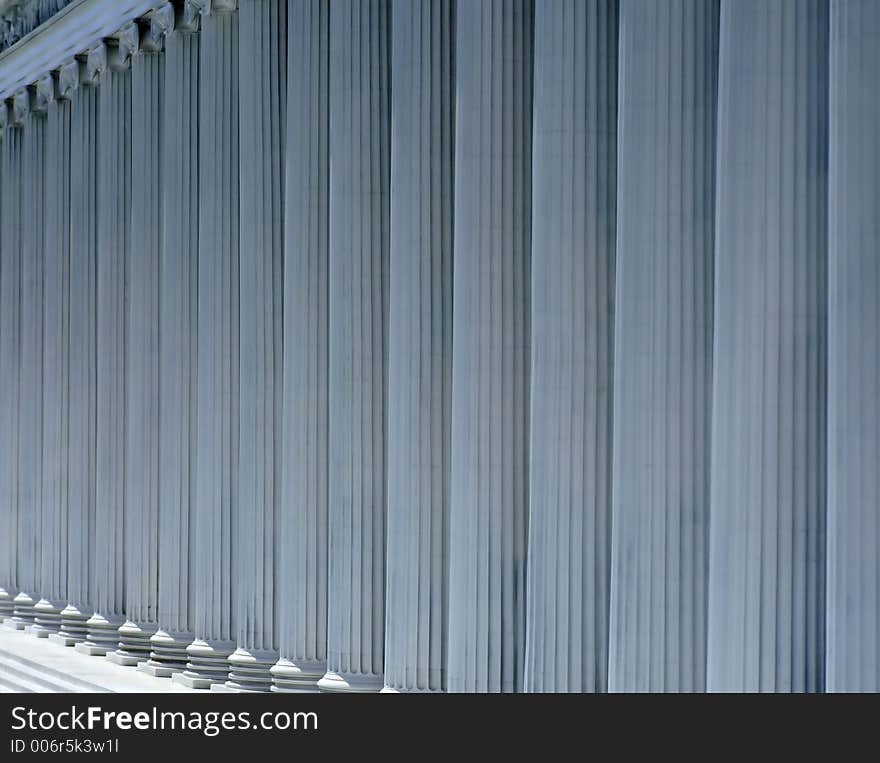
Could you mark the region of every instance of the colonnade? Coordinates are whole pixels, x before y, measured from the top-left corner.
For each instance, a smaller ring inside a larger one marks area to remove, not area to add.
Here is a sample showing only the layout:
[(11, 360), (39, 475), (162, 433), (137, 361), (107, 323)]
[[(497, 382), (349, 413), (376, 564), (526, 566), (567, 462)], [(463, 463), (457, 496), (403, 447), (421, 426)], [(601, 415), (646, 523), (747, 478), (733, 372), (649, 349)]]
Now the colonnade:
[[(878, 469), (880, 354), (880, 230), (876, 227), (880, 114), (872, 88), (880, 69), (880, 7), (867, 0), (158, 0), (2, 97), (0, 185), (0, 614), (8, 625), (191, 687), (232, 691), (876, 691), (880, 685)], [(15, 52), (0, 53), (0, 76)]]

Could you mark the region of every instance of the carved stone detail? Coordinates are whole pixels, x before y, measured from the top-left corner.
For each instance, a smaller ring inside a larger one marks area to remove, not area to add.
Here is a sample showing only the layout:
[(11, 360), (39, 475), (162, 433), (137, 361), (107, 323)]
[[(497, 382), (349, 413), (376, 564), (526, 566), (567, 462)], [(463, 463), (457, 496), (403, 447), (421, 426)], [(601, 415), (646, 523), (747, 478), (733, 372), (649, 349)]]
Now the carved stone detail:
[(36, 113), (43, 114), (47, 112), (49, 104), (55, 99), (55, 82), (51, 73), (46, 75), (39, 80), (32, 86), (31, 99), (31, 109)]
[(92, 86), (98, 86), (101, 75), (107, 67), (108, 57), (108, 51), (106, 43), (102, 42), (90, 49), (85, 55), (84, 67), (80, 68), (80, 80), (83, 85)]
[(118, 71), (126, 69), (130, 64), (132, 55), (138, 51), (138, 47), (140, 35), (137, 23), (130, 22), (117, 31), (115, 35), (106, 40), (107, 64), (110, 69)]
[(175, 13), (174, 8), (170, 2), (166, 2), (151, 13), (141, 22), (140, 33), (140, 51), (145, 52), (158, 52), (162, 50), (164, 37), (174, 29), (175, 19)]
[(175, 9), (175, 16), (174, 29), (179, 32), (190, 33), (197, 32), (199, 29), (200, 16), (203, 10), (203, 5), (201, 0), (185, 0), (181, 3), (176, 4)]
[(56, 92), (56, 98), (61, 99), (69, 99), (73, 91), (78, 87), (80, 79), (80, 63), (74, 60), (60, 67), (57, 71), (56, 83), (57, 87)]
[(15, 93), (12, 100), (11, 126), (22, 126), (30, 109), (30, 95), (26, 88)]

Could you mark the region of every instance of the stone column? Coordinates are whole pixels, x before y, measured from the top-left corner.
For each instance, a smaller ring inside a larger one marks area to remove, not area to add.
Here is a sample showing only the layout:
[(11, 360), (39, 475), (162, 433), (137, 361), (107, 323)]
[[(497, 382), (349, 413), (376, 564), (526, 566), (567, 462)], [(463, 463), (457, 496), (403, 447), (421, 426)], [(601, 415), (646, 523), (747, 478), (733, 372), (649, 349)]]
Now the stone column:
[(443, 691), (446, 687), (447, 587), (452, 358), (452, 207), (454, 120), (455, 0), (429, 0), (419, 3), (394, 3), (392, 7), (392, 159), (388, 445), (388, 534), (386, 592), (385, 690), (390, 691)]
[(618, 3), (614, 0), (538, 1), (535, 14), (535, 73), (532, 260), (531, 427), (529, 449), (529, 525), (525, 676), (525, 691), (603, 691), (607, 686), (609, 566), (610, 562), (611, 393), (615, 233)]
[(2, 201), (2, 240), (0, 244), (0, 345), (0, 447), (0, 508), (3, 512), (5, 559), (0, 600), (6, 624), (18, 628), (13, 618), (18, 579), (18, 432), (20, 409), (19, 385), (20, 349), (20, 309), (22, 210), (22, 135), (21, 122), (15, 117), (13, 100), (0, 103), (4, 125)]
[(66, 68), (42, 78), (36, 85), (36, 100), (45, 102), (47, 115), (45, 205), (42, 217), (45, 233), (43, 300), (42, 469), (41, 498), (42, 527), (41, 550), (41, 598), (35, 606), (35, 632), (39, 637), (55, 633), (61, 628), (61, 612), (65, 607), (67, 595), (68, 535), (68, 461), (70, 358), (69, 351), (69, 296), (68, 292), (70, 257), (70, 98), (71, 75), (75, 75), (76, 62)]
[(825, 605), (827, 162), (828, 78), (828, 4), (823, 0), (740, 0), (722, 5), (720, 25), (713, 412), (708, 621), (707, 689), (714, 691), (821, 691), (824, 686)]
[(236, 650), (229, 658), (230, 672), (225, 691), (269, 691), (273, 682), (269, 669), (278, 661), (278, 639), (275, 607), (276, 527), (280, 488), (282, 304), (284, 129), (286, 58), (286, 4), (280, 0), (253, 0), (243, 3), (239, 12), (239, 45), (240, 227), (239, 296), (240, 311), (239, 458), (238, 492), (232, 524), (237, 543), (234, 555)]
[(880, 70), (880, 6), (866, 0), (837, 0), (831, 4), (830, 67), (829, 225), (828, 384), (828, 591), (826, 679), (828, 691), (880, 691), (880, 622), (878, 618), (880, 579), (880, 522), (877, 515), (880, 502), (880, 362), (880, 257), (880, 232), (876, 224), (880, 183), (877, 172), (880, 151), (880, 104), (877, 99), (877, 74)]
[(533, 4), (530, 0), (462, 0), (457, 6), (456, 71), (468, 74), (457, 78), (455, 157), (451, 498), (449, 552), (449, 602), (448, 687), (449, 691), (508, 692), (523, 689), (525, 637), (525, 590), (528, 488), (531, 200)]
[(35, 88), (27, 88), (16, 94), (14, 101), (15, 118), (22, 123), (22, 159), (21, 248), (19, 406), (19, 421), (17, 449), (19, 483), (18, 487), (17, 580), (19, 591), (15, 599), (14, 621), (19, 628), (30, 628), (34, 623), (34, 605), (39, 601), (41, 562), (40, 546), (44, 541), (41, 524), (43, 332), (43, 286), (44, 228), (41, 217), (45, 210), (44, 195), (45, 185), (46, 133), (45, 101), (37, 100)]
[(88, 620), (88, 640), (75, 648), (83, 653), (102, 656), (116, 648), (119, 639), (118, 629), (124, 622), (125, 593), (124, 582), (125, 426), (126, 343), (127, 323), (126, 306), (130, 240), (131, 82), (130, 57), (137, 49), (137, 28), (133, 23), (88, 55), (99, 77), (98, 130), (101, 138), (98, 159), (97, 346), (97, 426), (94, 569), (95, 593), (95, 614)]
[(86, 622), (91, 615), (94, 602), (95, 463), (96, 451), (96, 312), (97, 284), (96, 275), (97, 239), (98, 98), (96, 65), (102, 60), (99, 55), (70, 63), (59, 71), (59, 92), (70, 97), (70, 203), (68, 308), (69, 312), (69, 375), (67, 477), (68, 542), (67, 605), (63, 611), (60, 632), (49, 638), (68, 646), (84, 641), (87, 635)]
[(313, 691), (326, 670), (327, 618), (328, 488), (328, 321), (329, 55), (329, 4), (324, 0), (292, 0), (288, 5), (288, 52), (284, 211), (283, 407), (282, 438), (279, 574), (277, 594), (281, 659), (271, 670), (275, 692)]
[(228, 676), (228, 657), (234, 650), (237, 630), (233, 605), (233, 552), (232, 521), (238, 488), (239, 420), (239, 188), (238, 55), (239, 21), (235, 0), (214, 0), (205, 3), (202, 18), (199, 83), (200, 108), (199, 159), (199, 199), (198, 332), (196, 484), (193, 536), (195, 570), (194, 613), (195, 640), (188, 648), (187, 670), (173, 678), (190, 687), (209, 688), (212, 683), (224, 682)]
[(170, 3), (165, 3), (152, 12), (139, 27), (139, 53), (133, 55), (131, 63), (131, 212), (129, 280), (127, 312), (127, 337), (125, 487), (124, 561), (125, 565), (125, 622), (119, 629), (119, 647), (107, 657), (118, 664), (135, 665), (148, 659), (151, 649), (150, 639), (157, 632), (158, 600), (159, 427), (160, 398), (159, 333), (159, 288), (162, 234), (162, 144), (165, 62), (162, 50), (164, 34), (173, 23), (174, 9)]
[(165, 40), (165, 87), (162, 103), (164, 118), (160, 149), (162, 186), (159, 300), (159, 394), (161, 402), (159, 410), (158, 618), (159, 628), (151, 638), (150, 660), (138, 668), (151, 675), (167, 677), (184, 669), (187, 659), (186, 648), (193, 640), (193, 599), (195, 582), (192, 578), (196, 539), (191, 516), (195, 493), (197, 324), (198, 294), (198, 167), (199, 9), (190, 1), (177, 6), (172, 30), (169, 26)]
[(327, 672), (317, 685), (325, 691), (377, 691), (382, 688), (384, 633), (386, 436), (390, 146), (389, 80), (390, 50), (390, 3), (385, 0), (330, 0), (330, 110), (329, 365), (330, 455), (329, 514), (330, 539)]
[(619, 110), (617, 265), (614, 373), (614, 444), (609, 689), (613, 691), (705, 691), (709, 505), (709, 467), (712, 372), (712, 328), (715, 137), (719, 3), (714, 0), (623, 0), (621, 7)]

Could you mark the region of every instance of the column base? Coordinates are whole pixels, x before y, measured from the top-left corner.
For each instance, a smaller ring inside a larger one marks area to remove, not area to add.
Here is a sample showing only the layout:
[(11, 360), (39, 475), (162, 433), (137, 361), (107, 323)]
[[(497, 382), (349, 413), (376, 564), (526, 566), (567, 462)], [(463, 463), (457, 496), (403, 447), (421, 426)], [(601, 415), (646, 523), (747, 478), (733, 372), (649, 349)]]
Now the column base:
[(186, 649), (188, 660), (185, 671), (173, 675), (171, 680), (189, 688), (202, 689), (210, 689), (213, 684), (225, 683), (229, 676), (229, 668), (228, 657), (235, 649), (235, 644), (231, 642), (221, 642), (196, 639)]
[(55, 601), (45, 598), (41, 598), (34, 606), (34, 614), (35, 612), (34, 624), (27, 629), (32, 634), (41, 638), (45, 638), (54, 633), (58, 633), (61, 627), (61, 613), (65, 606), (63, 602)]
[(18, 630), (22, 630), (34, 624), (34, 605), (37, 600), (25, 591), (20, 591), (13, 600), (14, 610), (12, 619), (14, 627)]
[(326, 663), (322, 662), (294, 661), (283, 657), (269, 670), (274, 680), (270, 691), (282, 693), (318, 693), (318, 682), (323, 676), (326, 671)]
[(14, 608), (14, 598), (17, 592), (14, 588), (10, 586), (8, 587), (0, 586), (0, 622), (5, 621), (6, 618), (10, 618), (13, 616)]
[[(228, 658), (230, 670), (228, 679), (224, 685), (224, 690), (235, 692), (270, 692), (273, 681), (271, 669), (278, 660), (278, 653), (273, 651), (248, 649), (239, 647)], [(212, 687), (213, 691), (218, 687)]]
[(384, 680), (382, 674), (361, 674), (341, 673), (333, 671), (329, 671), (317, 682), (318, 689), (322, 692), (343, 692), (376, 693), (380, 692), (384, 685)]
[(87, 636), (85, 641), (76, 644), (75, 648), (78, 652), (92, 656), (106, 656), (107, 653), (115, 650), (118, 644), (118, 629), (126, 621), (123, 617), (116, 615), (104, 615), (96, 613), (86, 622), (87, 630)]
[(73, 646), (86, 640), (87, 636), (87, 621), (92, 616), (92, 611), (69, 603), (61, 612), (61, 626), (58, 634), (49, 634), (49, 641), (65, 646)]
[(150, 655), (150, 639), (158, 627), (153, 624), (145, 624), (141, 625), (127, 619), (118, 630), (118, 645), (117, 649), (106, 654), (107, 659), (116, 664), (126, 666), (136, 666), (147, 661)]
[(149, 660), (139, 665), (138, 670), (154, 677), (171, 677), (177, 673), (183, 672), (186, 668), (187, 657), (186, 648), (194, 641), (191, 634), (176, 632), (171, 632), (160, 629), (150, 638), (151, 650), (149, 654)]

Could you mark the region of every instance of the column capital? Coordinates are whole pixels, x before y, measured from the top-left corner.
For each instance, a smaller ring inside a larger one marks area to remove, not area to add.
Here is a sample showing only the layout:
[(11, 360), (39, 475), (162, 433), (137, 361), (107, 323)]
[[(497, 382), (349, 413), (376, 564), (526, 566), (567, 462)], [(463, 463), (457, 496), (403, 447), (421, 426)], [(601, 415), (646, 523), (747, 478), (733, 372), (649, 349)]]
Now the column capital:
[(200, 16), (203, 10), (203, 0), (178, 0), (175, 5), (175, 11), (174, 30), (184, 33), (193, 33), (199, 31)]
[(5, 129), (9, 124), (9, 109), (6, 100), (0, 100), (0, 138), (5, 133)]
[(175, 10), (170, 2), (165, 2), (149, 14), (140, 24), (140, 51), (149, 53), (162, 51), (165, 36), (175, 28)]
[(107, 60), (107, 66), (112, 70), (119, 71), (127, 69), (130, 65), (132, 55), (138, 51), (140, 34), (136, 22), (130, 22), (122, 27), (113, 35), (107, 38), (106, 42)]
[(108, 55), (107, 46), (103, 41), (90, 49), (83, 55), (82, 65), (79, 72), (80, 83), (87, 86), (97, 86), (103, 73), (107, 67), (107, 59)]
[(36, 113), (43, 114), (47, 112), (49, 104), (55, 99), (55, 83), (53, 75), (50, 73), (41, 78), (31, 86), (31, 109)]
[(203, 14), (217, 13), (222, 12), (233, 12), (237, 10), (238, 3), (237, 0), (194, 0), (201, 8)]
[(55, 97), (59, 99), (69, 99), (73, 91), (77, 89), (80, 81), (80, 62), (73, 60), (63, 65), (57, 69), (56, 80), (56, 90)]
[(12, 99), (11, 122), (9, 123), (13, 126), (22, 126), (27, 116), (31, 109), (30, 94), (27, 88), (25, 88), (16, 92)]

